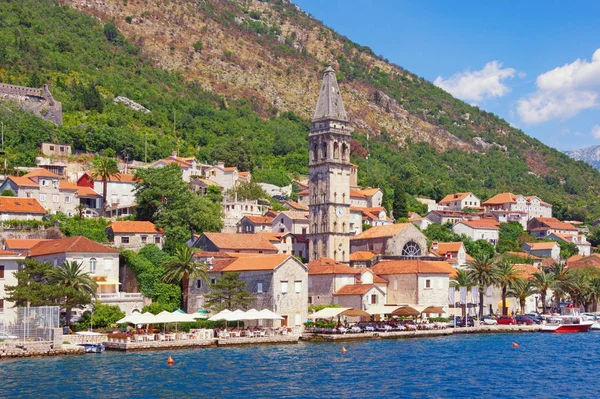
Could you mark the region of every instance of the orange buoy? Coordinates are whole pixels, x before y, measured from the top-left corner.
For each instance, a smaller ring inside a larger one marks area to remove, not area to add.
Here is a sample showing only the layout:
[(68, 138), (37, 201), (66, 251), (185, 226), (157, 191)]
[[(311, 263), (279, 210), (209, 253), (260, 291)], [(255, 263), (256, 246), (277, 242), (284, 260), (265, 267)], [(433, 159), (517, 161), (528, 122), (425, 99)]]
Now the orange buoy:
[(519, 346), (517, 343), (513, 342), (512, 345), (514, 348), (518, 348)]
[(170, 355), (167, 362), (169, 365), (175, 364), (174, 363), (174, 361), (172, 357)]
[(346, 353), (347, 351), (345, 347), (342, 347), (342, 353)]

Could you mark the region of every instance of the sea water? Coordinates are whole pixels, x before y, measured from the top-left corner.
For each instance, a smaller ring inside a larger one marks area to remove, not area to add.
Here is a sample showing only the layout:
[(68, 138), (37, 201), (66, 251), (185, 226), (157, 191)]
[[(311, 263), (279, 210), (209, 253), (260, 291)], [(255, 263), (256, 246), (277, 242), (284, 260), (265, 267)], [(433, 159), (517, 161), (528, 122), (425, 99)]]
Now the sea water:
[[(460, 335), (434, 338), (378, 340), (332, 343), (300, 343), (296, 345), (270, 345), (127, 353), (113, 352), (75, 356), (30, 358), (0, 361), (0, 398), (15, 398), (190, 398), (195, 397), (218, 398), (384, 398), (407, 397), (456, 398), (517, 398), (600, 397), (598, 384), (600, 351), (600, 333), (591, 332), (578, 334), (551, 334), (535, 333)], [(176, 361), (171, 367), (166, 363), (169, 355)]]

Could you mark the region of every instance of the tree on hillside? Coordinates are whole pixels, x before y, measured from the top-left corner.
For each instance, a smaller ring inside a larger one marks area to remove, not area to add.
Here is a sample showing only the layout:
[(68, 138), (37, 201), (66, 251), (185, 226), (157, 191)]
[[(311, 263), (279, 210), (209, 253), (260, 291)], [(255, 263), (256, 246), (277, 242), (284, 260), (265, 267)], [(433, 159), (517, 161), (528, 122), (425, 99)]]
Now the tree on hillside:
[(576, 244), (571, 242), (561, 242), (559, 243), (560, 249), (560, 257), (565, 260), (570, 258), (570, 257), (579, 253), (579, 250)]
[(244, 182), (228, 190), (226, 194), (231, 197), (235, 197), (239, 200), (250, 200), (269, 199), (270, 197), (266, 191), (255, 181), (253, 180), (249, 182)]
[(68, 262), (66, 261), (58, 267), (53, 268), (47, 272), (48, 283), (63, 288), (66, 292), (60, 305), (66, 310), (66, 325), (70, 327), (72, 309), (91, 303), (91, 298), (96, 298), (97, 284), (90, 276), (90, 274), (83, 271), (83, 264), (75, 261)]
[(518, 273), (513, 264), (507, 261), (503, 260), (496, 264), (494, 272), (495, 276), (495, 284), (499, 287), (501, 291), (502, 309), (502, 315), (506, 316), (508, 312), (507, 311), (506, 301), (508, 294), (509, 290), (513, 287), (514, 282), (519, 278)]
[(224, 274), (221, 278), (217, 279), (216, 283), (210, 285), (211, 291), (205, 297), (205, 306), (210, 309), (217, 312), (225, 309), (234, 310), (240, 308), (245, 310), (254, 299), (246, 288), (247, 282), (239, 280), (239, 273), (231, 273), (229, 272)]
[(183, 310), (188, 311), (188, 304), (189, 284), (190, 280), (195, 280), (199, 278), (208, 283), (207, 268), (204, 263), (194, 259), (194, 250), (186, 245), (179, 245), (175, 251), (175, 256), (163, 264), (165, 272), (161, 279), (167, 283), (179, 283), (181, 286)]
[(404, 218), (408, 217), (408, 211), (406, 193), (404, 189), (404, 185), (402, 181), (397, 181), (394, 186), (393, 203), (393, 217), (397, 220), (401, 218)]
[(520, 246), (518, 240), (519, 236), (523, 233), (523, 228), (520, 223), (516, 222), (510, 222), (506, 223), (501, 223), (499, 229), (499, 239), (495, 250), (499, 253), (503, 253), (509, 251), (520, 251)]
[(223, 224), (221, 217), (221, 203), (212, 201), (219, 197), (214, 195), (201, 197), (190, 191), (186, 182), (182, 180), (182, 171), (178, 165), (169, 165), (161, 168), (137, 169), (136, 176), (140, 179), (136, 186), (136, 199), (137, 203), (136, 218), (140, 220), (148, 220), (153, 222), (160, 228), (164, 228), (166, 239), (164, 248), (167, 252), (175, 250), (178, 244), (184, 243), (191, 238), (192, 234), (210, 231), (220, 231)]
[(108, 207), (107, 198), (107, 187), (108, 181), (112, 176), (120, 180), (120, 173), (116, 161), (112, 158), (102, 156), (98, 157), (95, 157), (92, 162), (92, 168), (90, 172), (90, 177), (94, 180), (101, 180), (103, 184), (102, 200), (103, 208), (103, 214), (105, 214)]
[(491, 256), (483, 254), (478, 254), (473, 261), (468, 263), (466, 269), (472, 276), (479, 288), (479, 318), (483, 317), (484, 301), (484, 293), (486, 288), (494, 284), (495, 280), (495, 271), (492, 258)]

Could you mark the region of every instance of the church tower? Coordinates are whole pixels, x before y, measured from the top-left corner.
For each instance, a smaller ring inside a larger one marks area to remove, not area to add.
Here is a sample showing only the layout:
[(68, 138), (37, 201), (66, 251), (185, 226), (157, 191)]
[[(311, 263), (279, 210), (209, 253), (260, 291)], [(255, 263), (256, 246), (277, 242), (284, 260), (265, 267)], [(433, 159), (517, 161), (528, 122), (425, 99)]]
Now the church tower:
[(350, 178), (352, 166), (350, 162), (350, 142), (352, 130), (347, 119), (334, 70), (329, 66), (325, 71), (309, 135), (309, 247), (309, 262), (325, 256), (340, 262), (349, 262), (350, 214)]

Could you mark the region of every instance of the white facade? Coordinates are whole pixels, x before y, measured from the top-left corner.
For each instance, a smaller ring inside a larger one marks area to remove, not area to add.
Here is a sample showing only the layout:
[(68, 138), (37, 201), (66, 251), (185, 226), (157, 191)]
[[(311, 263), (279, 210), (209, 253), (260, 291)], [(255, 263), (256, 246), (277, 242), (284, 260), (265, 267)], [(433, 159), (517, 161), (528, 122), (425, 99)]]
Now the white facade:
[(0, 254), (0, 330), (4, 330), (4, 326), (9, 324), (15, 320), (16, 316), (16, 310), (13, 306), (12, 302), (6, 300), (6, 295), (5, 286), (17, 286), (17, 281), (14, 274), (18, 269), (18, 262), (26, 258), (15, 253), (11, 254), (3, 250)]
[(463, 234), (475, 241), (478, 240), (485, 240), (489, 242), (494, 245), (496, 245), (498, 241), (499, 237), (499, 228), (491, 226), (478, 226), (473, 224), (466, 221), (462, 221), (455, 224), (452, 228), (452, 232), (456, 234)]

